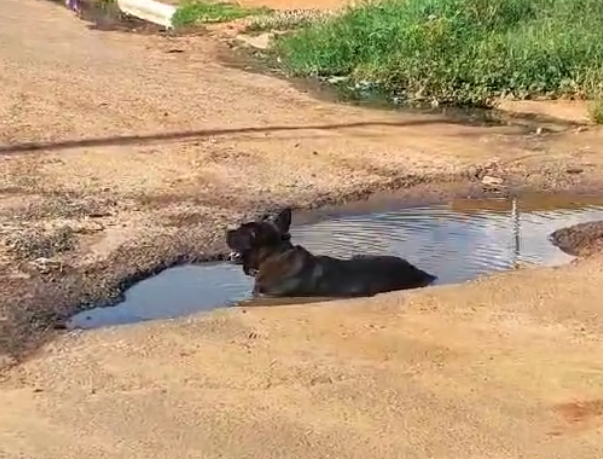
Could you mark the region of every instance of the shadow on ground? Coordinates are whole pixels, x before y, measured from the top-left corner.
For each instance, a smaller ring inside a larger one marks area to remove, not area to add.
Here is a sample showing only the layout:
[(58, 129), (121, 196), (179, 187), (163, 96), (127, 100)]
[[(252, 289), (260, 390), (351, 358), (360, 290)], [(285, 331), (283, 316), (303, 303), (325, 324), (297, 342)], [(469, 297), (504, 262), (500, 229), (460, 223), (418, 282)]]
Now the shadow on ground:
[(216, 129), (207, 129), (183, 131), (144, 135), (130, 135), (71, 140), (43, 142), (29, 142), (0, 146), (0, 154), (31, 152), (43, 150), (61, 150), (78, 148), (157, 143), (165, 141), (192, 140), (205, 137), (235, 134), (259, 133), (306, 130), (332, 130), (373, 126), (401, 127), (434, 124), (455, 124), (462, 125), (467, 123), (441, 118), (433, 118), (431, 119), (419, 119), (400, 122), (362, 122), (320, 125), (251, 127)]

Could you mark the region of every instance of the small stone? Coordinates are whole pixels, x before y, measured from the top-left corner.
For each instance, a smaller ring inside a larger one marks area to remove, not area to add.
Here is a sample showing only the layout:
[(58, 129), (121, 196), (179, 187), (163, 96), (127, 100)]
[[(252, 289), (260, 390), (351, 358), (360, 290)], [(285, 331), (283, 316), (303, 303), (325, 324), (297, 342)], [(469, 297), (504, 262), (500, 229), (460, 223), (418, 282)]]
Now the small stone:
[(47, 274), (53, 270), (62, 268), (62, 262), (52, 260), (44, 257), (40, 257), (30, 262), (31, 266), (36, 269), (42, 274)]
[(257, 36), (238, 35), (237, 40), (238, 40), (253, 48), (264, 50), (269, 48), (273, 37), (273, 33), (264, 33)]
[(343, 82), (348, 80), (348, 78), (344, 76), (334, 76), (327, 79), (327, 82), (331, 84), (335, 84)]
[(483, 185), (490, 186), (499, 186), (503, 184), (503, 179), (496, 177), (488, 175), (485, 175), (482, 179), (481, 181)]
[(479, 175), (481, 171), (480, 169), (474, 166), (470, 166), (467, 170), (467, 175), (472, 179), (479, 179)]
[(71, 229), (76, 233), (81, 234), (94, 234), (102, 231), (106, 228), (100, 222), (92, 220), (85, 220), (87, 221), (80, 222), (70, 225)]

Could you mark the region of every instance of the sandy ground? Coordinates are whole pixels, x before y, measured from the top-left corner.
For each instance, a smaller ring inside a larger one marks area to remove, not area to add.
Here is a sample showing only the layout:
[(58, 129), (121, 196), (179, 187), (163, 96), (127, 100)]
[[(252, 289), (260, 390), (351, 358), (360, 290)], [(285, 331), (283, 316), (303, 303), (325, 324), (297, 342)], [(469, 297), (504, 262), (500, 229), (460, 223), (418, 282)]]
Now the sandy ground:
[(569, 123), (523, 121), (495, 127), (463, 124), (445, 117), (375, 111), (318, 100), (283, 80), (226, 66), (217, 58), (229, 49), (212, 36), (170, 38), (94, 31), (65, 10), (47, 1), (4, 0), (0, 31), (0, 217), (3, 244), (0, 254), (0, 367), (5, 366), (0, 391), (0, 458), (181, 458), (390, 457), (534, 458), (601, 457), (603, 414), (602, 327), (599, 296), (603, 273), (599, 255), (559, 269), (522, 270), (465, 285), (383, 295), (377, 298), (320, 305), (224, 311), (186, 319), (64, 335), (51, 329), (79, 305), (108, 299), (137, 278), (180, 260), (207, 258), (223, 250), (223, 227), (244, 216), (281, 204), (308, 207), (345, 200), (380, 189), (400, 188), (400, 198), (432, 197), (480, 187), (483, 175), (499, 176), (508, 187), (592, 189), (602, 182), (602, 131)]

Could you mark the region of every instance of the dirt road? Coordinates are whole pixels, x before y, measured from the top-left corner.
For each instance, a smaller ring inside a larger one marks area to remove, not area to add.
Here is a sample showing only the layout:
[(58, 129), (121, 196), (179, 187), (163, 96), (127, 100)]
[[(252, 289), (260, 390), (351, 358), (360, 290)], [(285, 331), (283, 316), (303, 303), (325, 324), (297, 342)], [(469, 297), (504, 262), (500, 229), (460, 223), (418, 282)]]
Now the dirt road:
[(175, 321), (58, 336), (48, 328), (82, 302), (106, 299), (132, 280), (177, 260), (205, 258), (221, 250), (223, 226), (246, 214), (286, 202), (301, 207), (346, 199), (379, 189), (402, 188), (406, 197), (446, 194), (477, 184), (484, 172), (504, 178), (506, 184), (543, 188), (587, 188), (602, 183), (601, 131), (566, 127), (553, 134), (516, 125), (492, 127), (464, 125), (442, 117), (366, 110), (316, 100), (283, 80), (224, 66), (217, 57), (228, 47), (213, 36), (169, 38), (94, 31), (52, 2), (4, 0), (0, 31), (0, 209), (4, 246), (1, 250), (0, 365), (13, 363), (27, 350), (48, 343), (24, 363), (4, 372), (0, 388), (0, 458), (174, 458), (392, 457), (533, 458), (601, 457), (603, 414), (602, 328), (599, 295), (603, 274), (599, 257), (559, 269), (519, 271), (470, 284), (326, 305), (229, 311)]

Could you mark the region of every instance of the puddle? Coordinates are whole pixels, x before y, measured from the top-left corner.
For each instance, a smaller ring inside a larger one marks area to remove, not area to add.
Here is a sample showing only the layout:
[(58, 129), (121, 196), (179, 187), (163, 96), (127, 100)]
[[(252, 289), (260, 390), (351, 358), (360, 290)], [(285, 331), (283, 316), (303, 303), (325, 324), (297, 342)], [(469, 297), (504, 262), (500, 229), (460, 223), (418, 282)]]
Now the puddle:
[(495, 108), (479, 107), (462, 107), (451, 105), (434, 106), (426, 102), (409, 103), (393, 93), (368, 82), (353, 84), (343, 77), (323, 78), (304, 78), (287, 75), (269, 51), (253, 49), (243, 44), (219, 47), (216, 55), (224, 66), (254, 74), (268, 75), (285, 80), (300, 92), (308, 94), (319, 101), (357, 106), (375, 110), (392, 111), (422, 115), (433, 115), (445, 117), (448, 122), (477, 127), (496, 127), (507, 126), (517, 128), (523, 135), (559, 132), (570, 130), (582, 125), (582, 123), (553, 117), (542, 114), (509, 112)]
[[(375, 203), (367, 201), (315, 214), (299, 215), (291, 231), (294, 243), (302, 245), (314, 253), (345, 257), (355, 254), (395, 254), (403, 257), (419, 267), (439, 277), (434, 285), (465, 282), (485, 274), (511, 269), (519, 265), (559, 265), (574, 259), (549, 243), (549, 236), (554, 230), (588, 221), (603, 220), (603, 198), (561, 198), (549, 195), (536, 195), (516, 200), (502, 199), (456, 200), (451, 203), (399, 209), (393, 196)], [(74, 316), (69, 323), (69, 328), (90, 328), (180, 316), (221, 307), (231, 306), (250, 297), (252, 279), (244, 275), (240, 267), (227, 263), (208, 263), (173, 268), (137, 284), (126, 292), (125, 301), (115, 306), (84, 311)]]
[(253, 284), (252, 279), (244, 275), (240, 267), (227, 263), (205, 263), (200, 265), (187, 265), (170, 268), (155, 276), (137, 283), (126, 292), (124, 301), (114, 306), (96, 308), (76, 314), (70, 321), (69, 328), (93, 328), (110, 325), (118, 325), (156, 319), (176, 317), (202, 311), (207, 311), (220, 307), (232, 305), (249, 297)]

